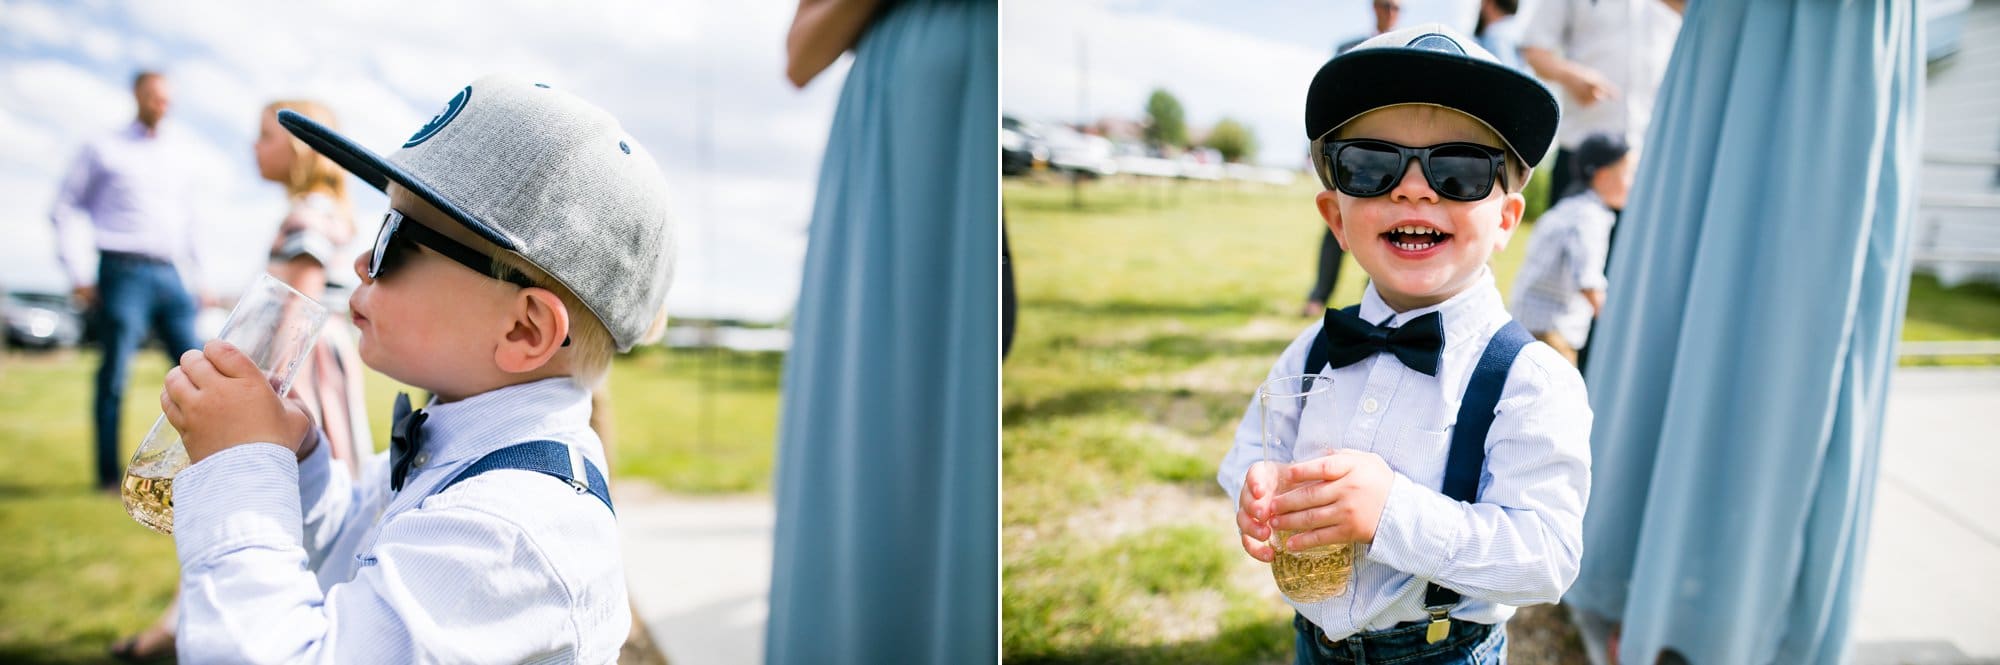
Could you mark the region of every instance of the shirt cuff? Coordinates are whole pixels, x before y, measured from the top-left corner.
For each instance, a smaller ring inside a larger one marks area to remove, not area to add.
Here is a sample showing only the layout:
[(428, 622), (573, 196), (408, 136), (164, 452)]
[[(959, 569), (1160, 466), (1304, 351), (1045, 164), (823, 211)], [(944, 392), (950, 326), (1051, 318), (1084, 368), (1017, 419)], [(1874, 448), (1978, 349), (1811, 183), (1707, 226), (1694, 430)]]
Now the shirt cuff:
[(1367, 556), (1371, 559), (1422, 579), (1433, 580), (1449, 560), (1463, 522), (1459, 502), (1416, 484), (1401, 473), (1396, 473)]
[(183, 470), (175, 479), (173, 495), (175, 541), (182, 569), (188, 570), (226, 552), (251, 546), (301, 546), (303, 534), (299, 504), (298, 463), (294, 452), (278, 444), (254, 443), (227, 448)]

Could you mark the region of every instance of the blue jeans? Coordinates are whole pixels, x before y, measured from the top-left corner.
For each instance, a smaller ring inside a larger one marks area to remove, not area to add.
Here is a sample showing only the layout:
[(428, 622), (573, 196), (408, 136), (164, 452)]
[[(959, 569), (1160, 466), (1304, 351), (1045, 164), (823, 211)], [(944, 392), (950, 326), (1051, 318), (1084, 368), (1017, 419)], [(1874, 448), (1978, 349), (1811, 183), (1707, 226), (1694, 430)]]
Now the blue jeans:
[(156, 333), (163, 343), (171, 365), (177, 364), (179, 355), (198, 346), (193, 325), (197, 306), (191, 294), (185, 289), (173, 264), (126, 254), (106, 252), (100, 255), (97, 287), (99, 300), (96, 311), (101, 362), (95, 381), (94, 416), (96, 452), (96, 481), (100, 488), (118, 487), (122, 473), (118, 442), (121, 407), (132, 355), (150, 330)]
[(1318, 626), (1295, 614), (1295, 665), (1438, 665), (1453, 664), (1495, 665), (1505, 662), (1506, 639), (1503, 625), (1487, 625), (1452, 619), (1449, 635), (1435, 644), (1425, 642), (1429, 622), (1412, 622), (1381, 631), (1353, 635), (1330, 644)]

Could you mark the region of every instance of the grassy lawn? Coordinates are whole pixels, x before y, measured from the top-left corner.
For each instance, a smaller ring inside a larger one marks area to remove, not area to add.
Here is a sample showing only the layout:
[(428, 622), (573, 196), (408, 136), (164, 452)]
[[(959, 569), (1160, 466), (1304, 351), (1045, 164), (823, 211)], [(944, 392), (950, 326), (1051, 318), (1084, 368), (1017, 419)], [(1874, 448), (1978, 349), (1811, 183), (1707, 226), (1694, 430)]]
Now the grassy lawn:
[[(1289, 188), (1227, 185), (1085, 185), (1078, 209), (1068, 185), (1012, 181), (1002, 187), (1020, 299), (1017, 338), (1003, 371), (1003, 650), (1009, 662), (1227, 663), (1289, 661), (1291, 613), (1272, 586), (1267, 568), (1241, 553), (1234, 534), (1231, 505), (1213, 480), (1215, 466), (1254, 389), (1282, 348), (1308, 323), (1297, 312), (1311, 279), (1321, 228), (1308, 181)], [(1943, 289), (1921, 276), (1912, 287), (1907, 339), (2000, 339), (2000, 289)], [(1503, 294), (1520, 262), (1529, 227), (1493, 263)], [(1342, 305), (1358, 302), (1363, 274), (1349, 261), (1332, 302)]]
[[(173, 594), (177, 567), (172, 538), (155, 535), (127, 517), (118, 498), (90, 490), (92, 461), (88, 408), (95, 353), (15, 354), (0, 358), (0, 439), (9, 458), (0, 467), (0, 589), (0, 662), (102, 663), (105, 646), (117, 637), (151, 623)], [(701, 493), (767, 491), (772, 461), (780, 361), (776, 354), (702, 354), (651, 349), (618, 359), (611, 375), (615, 425), (614, 472), (622, 481), (645, 480), (672, 491)], [(128, 390), (122, 436), (127, 456), (158, 415), (157, 397), (167, 364), (160, 353), (151, 351), (139, 358)], [(367, 386), (377, 447), (386, 447), (389, 405), (400, 385), (371, 371)]]

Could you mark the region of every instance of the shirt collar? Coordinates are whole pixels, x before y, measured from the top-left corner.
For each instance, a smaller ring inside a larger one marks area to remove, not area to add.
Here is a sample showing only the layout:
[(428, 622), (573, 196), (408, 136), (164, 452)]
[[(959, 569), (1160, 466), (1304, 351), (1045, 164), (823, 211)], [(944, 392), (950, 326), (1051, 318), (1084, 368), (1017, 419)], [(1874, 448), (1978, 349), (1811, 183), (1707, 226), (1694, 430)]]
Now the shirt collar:
[(127, 138), (138, 140), (158, 139), (164, 137), (171, 131), (167, 122), (164, 118), (149, 137), (147, 126), (135, 119), (128, 124), (126, 131)]
[(1366, 321), (1396, 327), (1430, 312), (1440, 312), (1443, 320), (1447, 348), (1467, 338), (1482, 334), (1489, 328), (1488, 323), (1492, 318), (1508, 316), (1499, 296), (1491, 268), (1482, 266), (1481, 272), (1472, 284), (1462, 291), (1441, 303), (1404, 312), (1396, 312), (1382, 300), (1372, 281), (1366, 286), (1360, 305), (1359, 315)]
[(427, 419), (424, 424), (424, 449), (430, 458), (424, 466), (431, 467), (481, 455), (515, 443), (537, 439), (557, 438), (558, 434), (588, 429), (591, 410), (589, 391), (580, 388), (568, 377), (556, 377), (499, 388), (450, 403), (432, 403), (424, 409)]

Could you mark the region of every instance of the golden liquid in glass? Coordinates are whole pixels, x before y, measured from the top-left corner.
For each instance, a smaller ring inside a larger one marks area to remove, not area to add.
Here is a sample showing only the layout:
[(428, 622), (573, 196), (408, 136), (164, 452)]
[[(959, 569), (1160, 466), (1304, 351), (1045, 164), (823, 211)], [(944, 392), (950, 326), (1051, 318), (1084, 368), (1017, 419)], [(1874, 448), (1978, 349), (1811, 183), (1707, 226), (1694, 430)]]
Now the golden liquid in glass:
[(129, 469), (123, 482), (122, 493), (127, 512), (138, 522), (163, 535), (171, 535), (173, 530), (172, 492), (173, 476), (157, 477), (140, 474), (151, 469)]
[(1284, 544), (1294, 533), (1289, 531), (1277, 531), (1274, 540), (1275, 557), (1271, 565), (1273, 575), (1279, 588), (1288, 598), (1301, 603), (1312, 603), (1343, 595), (1348, 588), (1353, 566), (1354, 546), (1348, 542), (1317, 547), (1298, 552), (1289, 551)]

